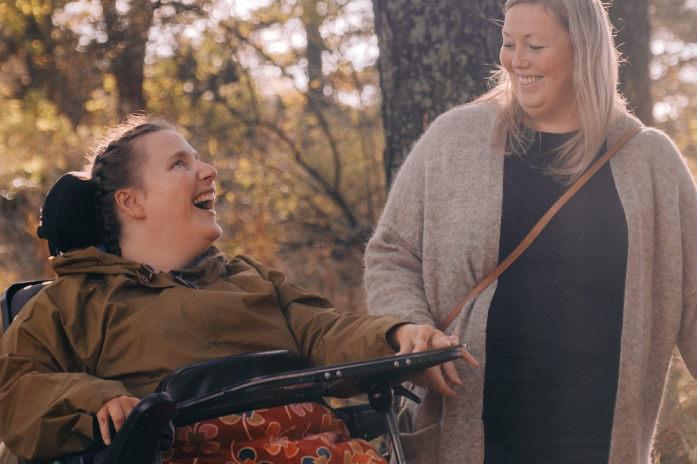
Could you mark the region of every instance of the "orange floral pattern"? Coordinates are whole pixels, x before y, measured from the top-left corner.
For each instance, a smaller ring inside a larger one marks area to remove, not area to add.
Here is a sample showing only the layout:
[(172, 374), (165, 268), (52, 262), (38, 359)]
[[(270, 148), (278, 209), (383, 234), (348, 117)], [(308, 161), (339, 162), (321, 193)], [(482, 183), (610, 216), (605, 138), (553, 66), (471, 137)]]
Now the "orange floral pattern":
[(328, 408), (317, 404), (304, 403), (232, 415), (198, 423), (177, 429), (176, 440), (173, 448), (163, 453), (163, 462), (170, 464), (387, 464), (384, 458), (365, 442), (357, 439), (351, 439), (343, 421), (339, 420)]

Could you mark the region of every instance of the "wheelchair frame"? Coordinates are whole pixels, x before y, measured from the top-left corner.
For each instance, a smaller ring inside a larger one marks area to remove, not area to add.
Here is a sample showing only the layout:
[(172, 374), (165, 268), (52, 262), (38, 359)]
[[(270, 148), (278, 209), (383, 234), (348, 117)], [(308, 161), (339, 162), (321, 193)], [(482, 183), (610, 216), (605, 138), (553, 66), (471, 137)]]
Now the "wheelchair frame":
[[(171, 373), (162, 380), (156, 391), (139, 402), (109, 446), (105, 446), (100, 440), (82, 452), (43, 462), (54, 464), (152, 464), (161, 463), (159, 450), (168, 448), (174, 442), (174, 427), (231, 414), (308, 401), (316, 401), (322, 397), (346, 398), (367, 393), (371, 409), (365, 404), (338, 410), (349, 417), (346, 421), (352, 437), (369, 440), (385, 433), (385, 426), (392, 440), (392, 447), (397, 463), (406, 464), (399, 438), (398, 423), (392, 406), (395, 395), (401, 395), (419, 403), (420, 399), (403, 388), (400, 384), (421, 370), (461, 357), (460, 346), (321, 368), (310, 368), (304, 358), (287, 350), (243, 354), (214, 359), (181, 368)], [(50, 281), (35, 281), (14, 284), (4, 291), (0, 299), (3, 324), (5, 331), (24, 305)]]

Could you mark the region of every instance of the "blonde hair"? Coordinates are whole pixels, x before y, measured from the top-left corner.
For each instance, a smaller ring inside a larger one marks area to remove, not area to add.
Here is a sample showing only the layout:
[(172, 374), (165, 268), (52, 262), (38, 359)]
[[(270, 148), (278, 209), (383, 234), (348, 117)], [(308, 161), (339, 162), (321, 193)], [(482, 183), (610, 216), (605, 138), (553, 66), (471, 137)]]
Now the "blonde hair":
[[(547, 172), (557, 180), (569, 184), (578, 179), (591, 163), (604, 142), (614, 115), (627, 112), (624, 98), (618, 92), (618, 73), (619, 55), (614, 44), (611, 24), (604, 6), (600, 0), (507, 0), (504, 12), (516, 5), (526, 3), (540, 3), (553, 12), (570, 34), (574, 67), (572, 74), (581, 126), (580, 130), (566, 143), (560, 147)], [(513, 95), (509, 74), (501, 66), (492, 77), (493, 88), (474, 102), (495, 101), (502, 105), (502, 109), (496, 121), (493, 135), (496, 144), (503, 143), (506, 154), (523, 154), (533, 143), (534, 131), (523, 124), (525, 113)]]

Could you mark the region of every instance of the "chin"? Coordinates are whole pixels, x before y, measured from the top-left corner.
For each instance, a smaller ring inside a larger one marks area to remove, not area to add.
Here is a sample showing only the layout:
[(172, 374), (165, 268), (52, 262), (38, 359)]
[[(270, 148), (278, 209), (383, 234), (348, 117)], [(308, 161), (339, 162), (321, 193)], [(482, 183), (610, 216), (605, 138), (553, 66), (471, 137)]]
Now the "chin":
[(222, 235), (222, 229), (216, 222), (216, 226), (209, 231), (206, 235), (206, 239), (210, 240), (210, 245), (213, 245), (213, 242), (220, 238)]

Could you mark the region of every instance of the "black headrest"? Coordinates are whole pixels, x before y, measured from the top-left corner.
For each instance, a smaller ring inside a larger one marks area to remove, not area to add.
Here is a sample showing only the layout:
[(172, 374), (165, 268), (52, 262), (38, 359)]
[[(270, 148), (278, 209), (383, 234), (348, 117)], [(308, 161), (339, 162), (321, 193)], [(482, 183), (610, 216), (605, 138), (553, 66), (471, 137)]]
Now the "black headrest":
[(84, 248), (101, 244), (95, 214), (94, 197), (91, 185), (81, 173), (73, 172), (64, 175), (51, 187), (42, 206), (40, 224), (37, 230), (39, 238), (48, 240), (50, 253), (54, 256), (78, 248)]

